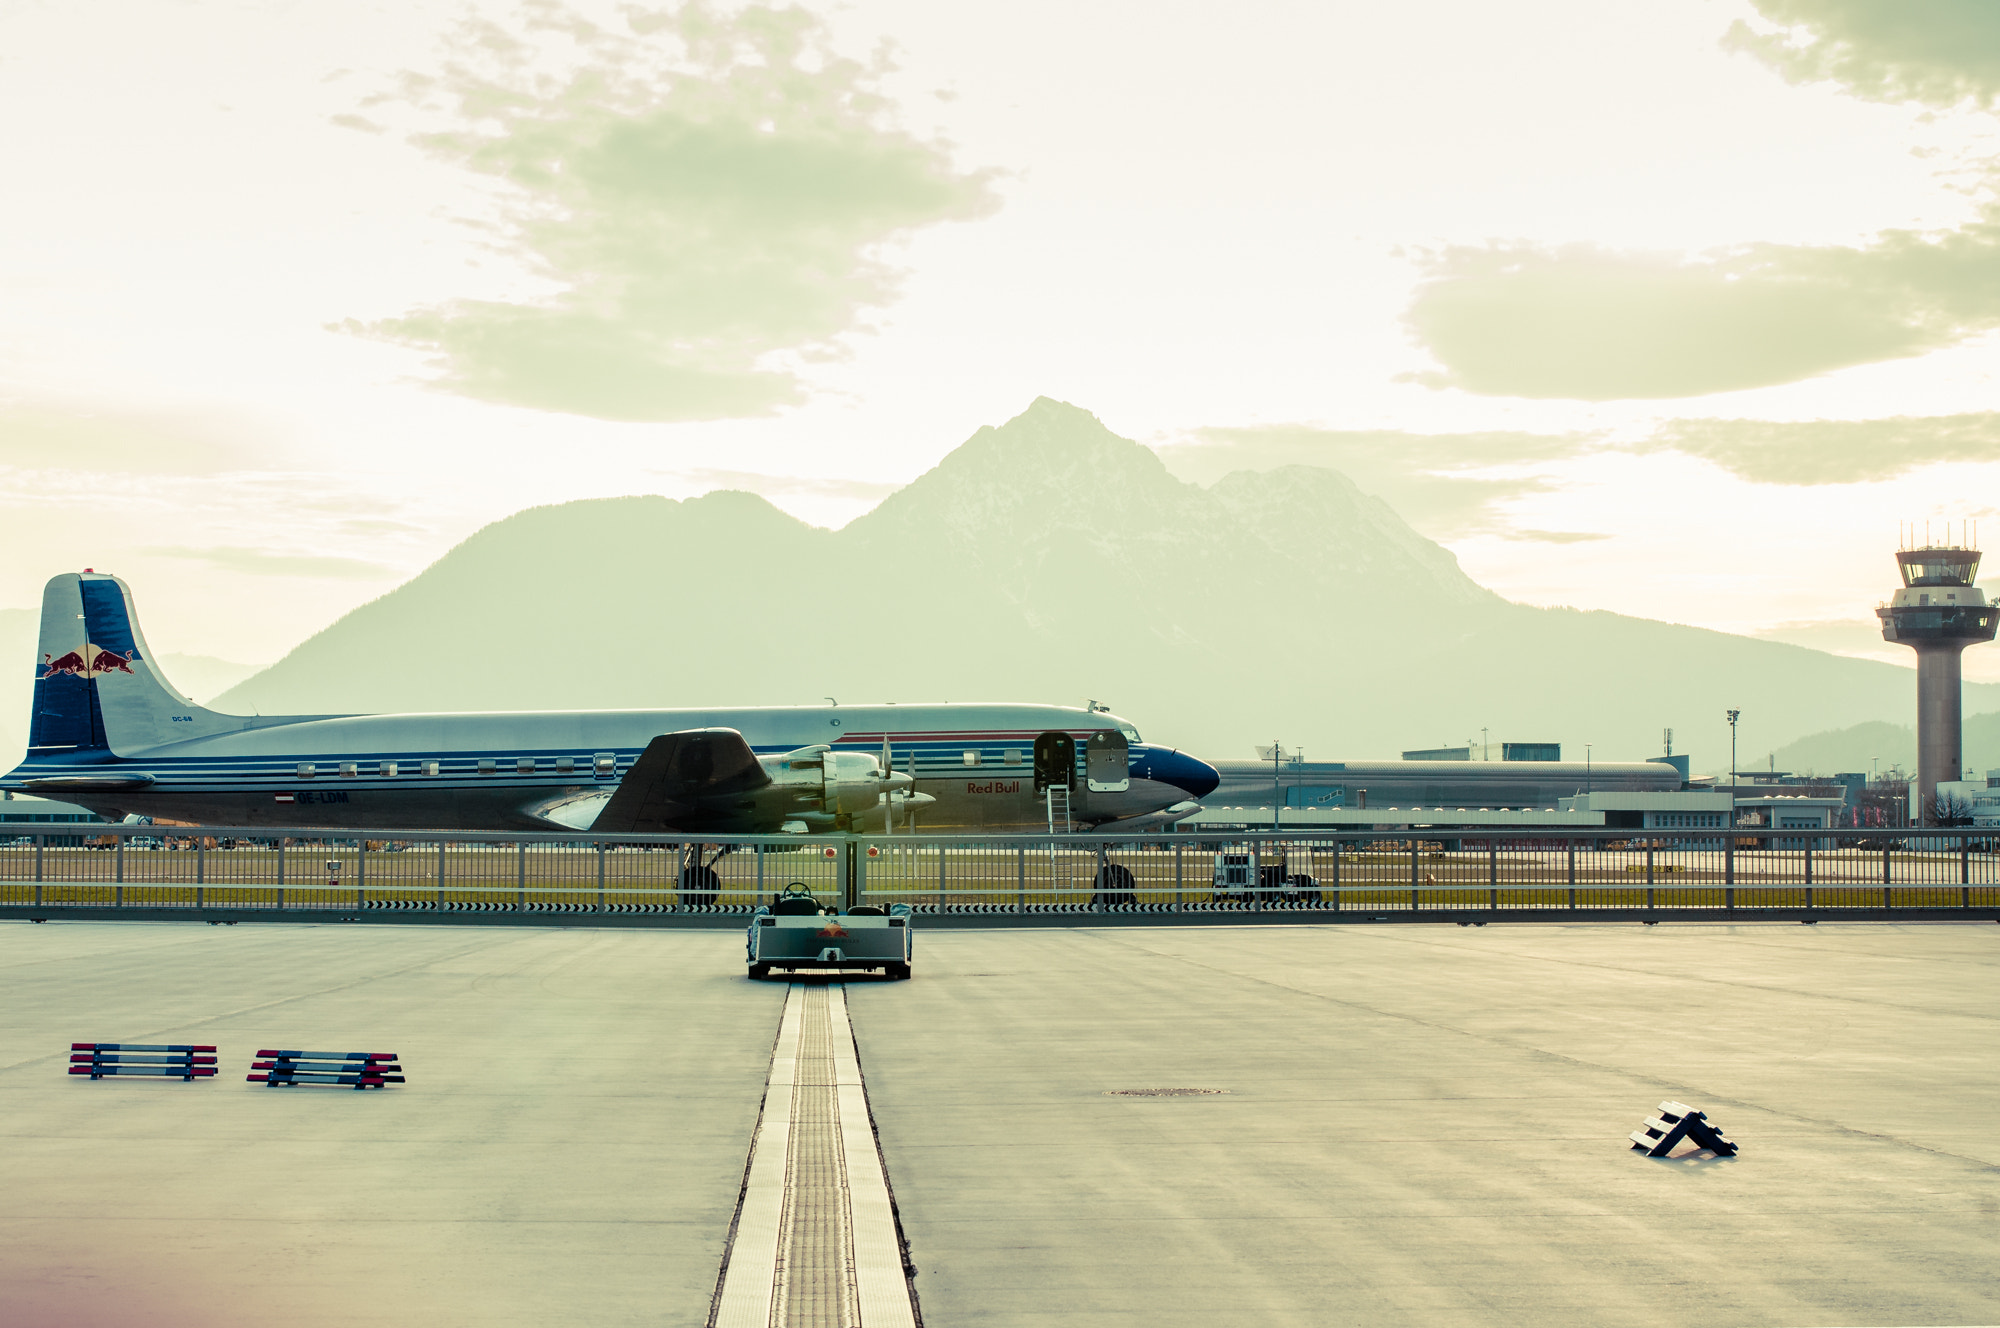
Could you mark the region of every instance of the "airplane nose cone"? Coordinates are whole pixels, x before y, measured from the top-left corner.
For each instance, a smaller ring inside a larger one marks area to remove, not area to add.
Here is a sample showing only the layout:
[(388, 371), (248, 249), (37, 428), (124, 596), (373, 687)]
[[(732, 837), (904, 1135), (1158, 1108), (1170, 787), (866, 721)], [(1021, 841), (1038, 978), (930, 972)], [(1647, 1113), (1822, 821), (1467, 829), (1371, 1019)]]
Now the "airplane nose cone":
[(1214, 791), (1220, 784), (1219, 772), (1208, 763), (1176, 749), (1143, 746), (1135, 751), (1141, 758), (1133, 762), (1133, 773), (1139, 777), (1171, 784), (1185, 791), (1191, 799), (1199, 799)]

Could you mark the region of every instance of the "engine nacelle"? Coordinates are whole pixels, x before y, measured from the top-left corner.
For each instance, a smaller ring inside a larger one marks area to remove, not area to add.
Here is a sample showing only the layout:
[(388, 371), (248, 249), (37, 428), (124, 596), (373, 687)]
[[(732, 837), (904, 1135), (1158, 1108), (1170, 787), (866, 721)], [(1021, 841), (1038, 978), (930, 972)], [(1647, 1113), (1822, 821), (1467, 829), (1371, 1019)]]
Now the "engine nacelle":
[(799, 809), (831, 815), (850, 814), (876, 809), (884, 794), (908, 788), (912, 781), (909, 775), (884, 771), (876, 756), (859, 752), (836, 752), (824, 745), (759, 759), (775, 784), (795, 791)]

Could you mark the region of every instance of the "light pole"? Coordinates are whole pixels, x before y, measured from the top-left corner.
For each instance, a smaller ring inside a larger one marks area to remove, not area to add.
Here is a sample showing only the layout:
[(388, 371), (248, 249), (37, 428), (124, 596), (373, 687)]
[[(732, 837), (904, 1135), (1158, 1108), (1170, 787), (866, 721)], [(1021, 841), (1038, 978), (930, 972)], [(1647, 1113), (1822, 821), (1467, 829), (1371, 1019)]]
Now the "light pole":
[(1586, 796), (1592, 791), (1592, 752), (1593, 744), (1586, 743)]
[(1488, 739), (1488, 728), (1482, 725), (1481, 736), (1482, 762), (1490, 761), (1490, 743)]
[(1730, 764), (1731, 784), (1732, 789), (1736, 786), (1737, 758), (1737, 733), (1738, 721), (1741, 713), (1740, 709), (1730, 709), (1725, 712), (1731, 731), (1731, 760)]

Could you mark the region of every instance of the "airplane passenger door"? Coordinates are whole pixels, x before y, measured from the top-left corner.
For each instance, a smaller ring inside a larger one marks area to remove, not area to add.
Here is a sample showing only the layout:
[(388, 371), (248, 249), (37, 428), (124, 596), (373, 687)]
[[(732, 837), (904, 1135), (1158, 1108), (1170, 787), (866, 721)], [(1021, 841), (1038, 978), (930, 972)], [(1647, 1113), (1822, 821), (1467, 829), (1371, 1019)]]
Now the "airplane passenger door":
[(1118, 730), (1100, 730), (1089, 735), (1086, 741), (1086, 778), (1088, 790), (1092, 792), (1120, 792), (1128, 790), (1130, 785), (1127, 738)]
[(1038, 798), (1052, 788), (1070, 790), (1074, 783), (1075, 757), (1075, 742), (1070, 734), (1058, 730), (1039, 734), (1034, 741), (1034, 792)]

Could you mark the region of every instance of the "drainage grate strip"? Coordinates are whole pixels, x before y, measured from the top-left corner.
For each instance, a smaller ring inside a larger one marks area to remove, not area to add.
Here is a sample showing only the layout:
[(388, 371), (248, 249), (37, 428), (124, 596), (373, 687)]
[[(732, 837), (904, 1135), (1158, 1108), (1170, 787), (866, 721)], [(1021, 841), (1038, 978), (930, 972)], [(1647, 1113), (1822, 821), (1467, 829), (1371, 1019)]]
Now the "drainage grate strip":
[(788, 993), (733, 1239), (727, 1256), (712, 1322), (715, 1328), (915, 1328), (916, 1320), (886, 1180), (869, 1113), (842, 985), (793, 983)]

